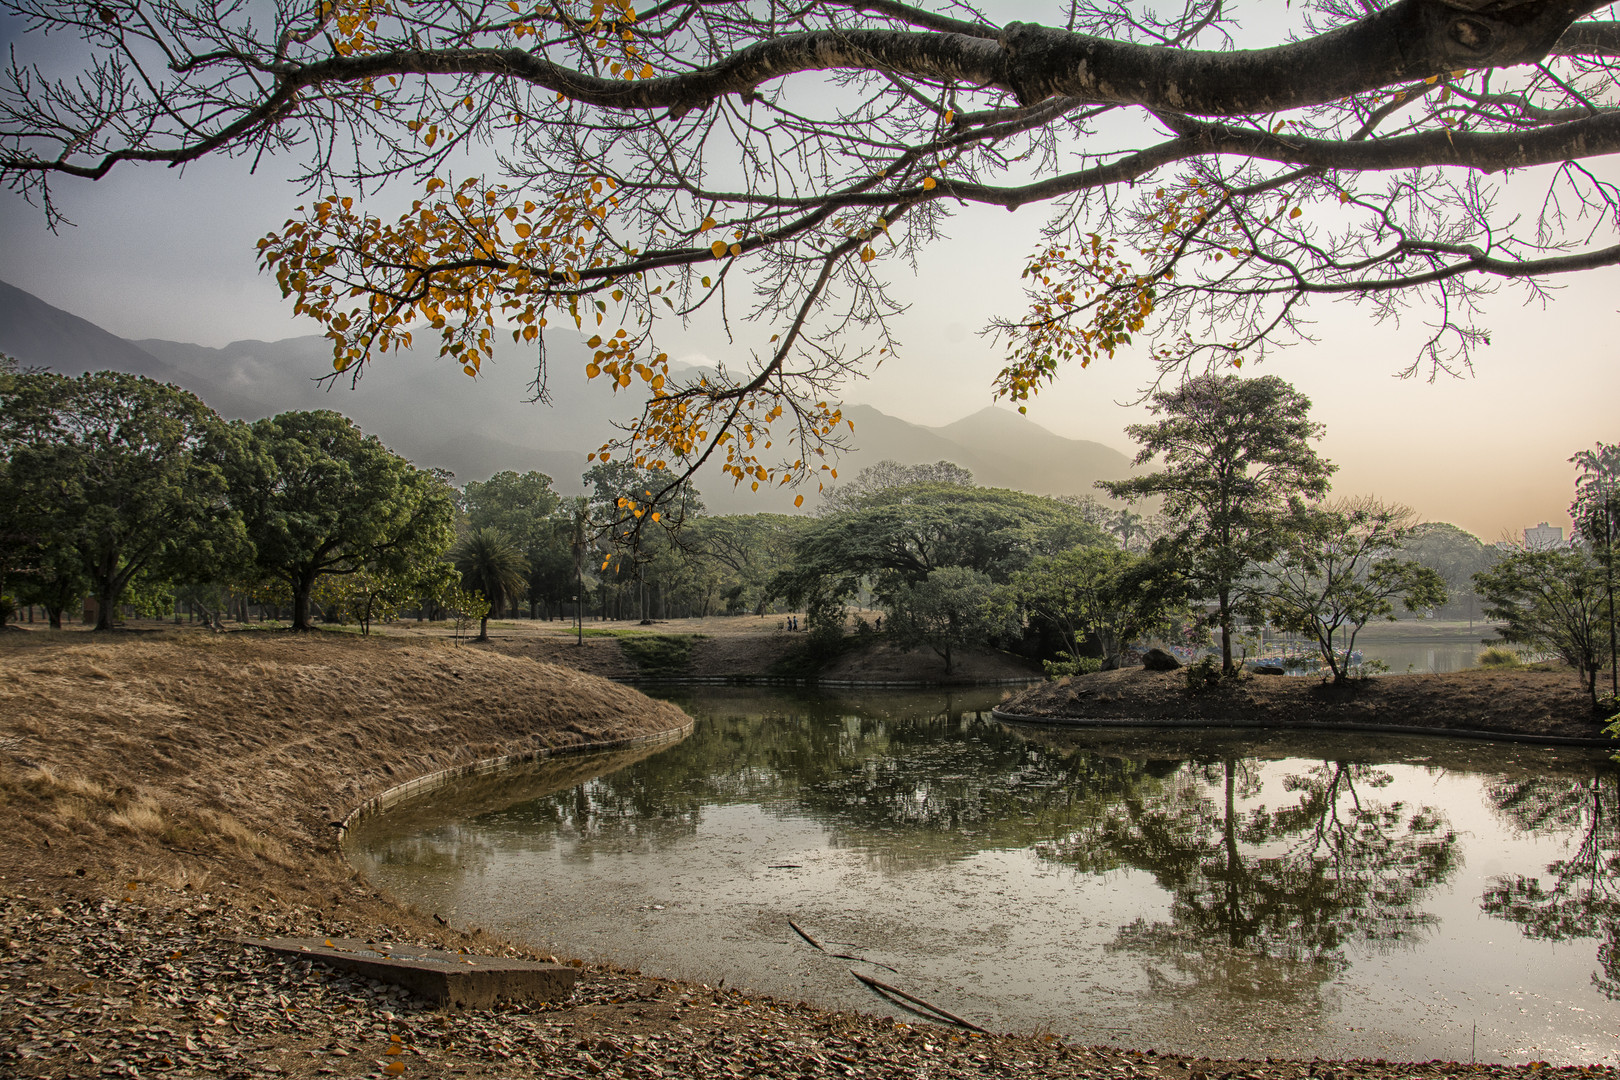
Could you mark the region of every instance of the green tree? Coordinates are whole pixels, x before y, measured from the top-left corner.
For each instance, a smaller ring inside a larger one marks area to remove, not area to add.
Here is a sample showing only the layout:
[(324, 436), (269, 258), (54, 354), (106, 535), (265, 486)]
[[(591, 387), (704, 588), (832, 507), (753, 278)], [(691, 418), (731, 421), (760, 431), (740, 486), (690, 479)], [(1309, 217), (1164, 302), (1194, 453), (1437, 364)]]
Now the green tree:
[(996, 602), (996, 588), (987, 574), (961, 566), (946, 566), (933, 571), (919, 581), (908, 582), (895, 589), (888, 603), (890, 637), (904, 646), (926, 645), (943, 659), (947, 675), (954, 672), (954, 658), (963, 648), (984, 643), (995, 636), (1017, 632), (1017, 621)]
[(1328, 508), (1310, 507), (1295, 519), (1279, 558), (1265, 568), (1262, 604), (1268, 619), (1282, 630), (1307, 635), (1316, 644), (1336, 683), (1346, 681), (1357, 634), (1373, 618), (1393, 619), (1397, 600), (1410, 612), (1442, 606), (1446, 598), (1444, 581), (1435, 570), (1416, 561), (1394, 557), (1411, 529), (1412, 510), (1361, 498)]
[(291, 596), (294, 630), (310, 630), (310, 593), (321, 575), (350, 575), (365, 571), (397, 575), (440, 558), (453, 539), (451, 494), (447, 484), (389, 451), (375, 436), (367, 436), (339, 412), (289, 412), (236, 428), (240, 447), (231, 464), (231, 497), (242, 511), (255, 549), (254, 566), (260, 575), (283, 582)]
[(1478, 611), (1478, 600), (1473, 588), (1472, 575), (1493, 565), (1500, 553), (1494, 546), (1486, 544), (1476, 536), (1452, 524), (1440, 522), (1419, 524), (1412, 527), (1401, 545), (1401, 554), (1430, 568), (1440, 575), (1445, 585), (1448, 599), (1445, 607), (1454, 612), (1465, 613), (1472, 619)]
[(467, 524), (470, 529), (497, 528), (524, 554), (528, 601), (532, 607), (551, 602), (569, 594), (574, 576), (566, 520), (560, 513), (562, 497), (553, 490), (551, 477), (536, 471), (521, 474), (505, 470), (482, 482), (470, 482), (463, 487)]
[(931, 464), (904, 465), (891, 459), (886, 459), (871, 466), (864, 467), (851, 482), (828, 489), (823, 496), (821, 513), (825, 514), (856, 509), (871, 497), (891, 489), (926, 483), (970, 487), (974, 486), (973, 473), (969, 470), (943, 459)]
[(1334, 466), (1320, 458), (1309, 443), (1322, 435), (1323, 427), (1309, 419), (1310, 400), (1275, 375), (1253, 378), (1207, 374), (1151, 395), (1152, 413), (1163, 418), (1153, 423), (1129, 426), (1127, 433), (1142, 446), (1133, 463), (1140, 466), (1162, 458), (1165, 470), (1121, 481), (1099, 481), (1097, 485), (1118, 499), (1162, 498), (1164, 514), (1175, 531), (1161, 540), (1161, 549), (1175, 555), (1198, 593), (1216, 602), (1213, 624), (1221, 629), (1223, 674), (1235, 672), (1232, 650), (1236, 612), (1252, 567), (1271, 558), (1285, 539), (1288, 516), (1302, 500), (1319, 498), (1327, 492)]
[(1594, 450), (1582, 451), (1570, 459), (1581, 467), (1575, 500), (1569, 508), (1576, 533), (1585, 541), (1603, 568), (1605, 603), (1608, 615), (1609, 666), (1611, 678), (1610, 695), (1616, 705), (1620, 705), (1620, 636), (1617, 632), (1617, 610), (1615, 590), (1616, 547), (1620, 545), (1620, 445), (1606, 445), (1599, 443)]
[(33, 375), (47, 400), (35, 402), (50, 418), (36, 421), (37, 436), (11, 448), (9, 470), (41, 543), (63, 575), (62, 552), (70, 550), (97, 603), (97, 630), (110, 629), (125, 592), (134, 581), (209, 575), (240, 554), (241, 523), (227, 503), (224, 466), (228, 443), (225, 423), (193, 394), (140, 376), (98, 371), (73, 379)]
[(1491, 569), (1474, 575), (1475, 587), (1487, 605), (1487, 615), (1506, 624), (1499, 631), (1501, 639), (1558, 655), (1578, 674), (1597, 712), (1596, 679), (1609, 649), (1606, 597), (1603, 568), (1589, 552), (1577, 550), (1519, 550), (1507, 555)]
[(478, 641), (488, 641), (487, 623), (491, 613), (499, 617), (505, 605), (514, 601), (521, 595), (527, 583), (524, 574), (527, 564), (524, 554), (500, 529), (485, 526), (474, 530), (451, 549), (449, 558), (461, 576), (463, 588), (483, 596), (492, 608), (481, 617)]
[(1071, 656), (1080, 656), (1088, 641), (1102, 658), (1104, 670), (1117, 669), (1124, 649), (1131, 641), (1166, 632), (1171, 616), (1184, 604), (1184, 582), (1169, 565), (1110, 547), (1074, 548), (1051, 557), (1036, 560), (1030, 568), (1012, 577), (1011, 590), (1019, 607), (1033, 619), (1045, 621), (1058, 629)]

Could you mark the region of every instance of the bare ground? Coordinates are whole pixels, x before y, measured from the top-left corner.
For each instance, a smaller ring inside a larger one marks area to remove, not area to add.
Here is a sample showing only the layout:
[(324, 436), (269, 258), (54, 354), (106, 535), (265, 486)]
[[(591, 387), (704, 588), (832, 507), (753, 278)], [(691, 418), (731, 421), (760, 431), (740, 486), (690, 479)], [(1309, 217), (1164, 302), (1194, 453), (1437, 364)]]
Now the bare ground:
[[(303, 934), (409, 941), (481, 953), (536, 954), (472, 928), (456, 928), (394, 903), (355, 875), (339, 854), (331, 824), (363, 800), (417, 775), (511, 751), (611, 742), (682, 729), (685, 714), (624, 687), (495, 647), (474, 649), (425, 640), (267, 634), (17, 634), (0, 637), (0, 953), (0, 1073), (9, 1076), (411, 1076), (663, 1078), (736, 1075), (775, 1078), (1054, 1076), (1126, 1080), (1273, 1080), (1526, 1075), (1525, 1068), (1441, 1063), (1214, 1061), (1130, 1050), (1066, 1047), (1040, 1034), (984, 1037), (637, 975), (608, 967), (587, 967), (572, 1003), (446, 1016), (378, 984), (271, 959), (234, 937)], [(1589, 1066), (1581, 1074), (1614, 1076), (1611, 1067)]]

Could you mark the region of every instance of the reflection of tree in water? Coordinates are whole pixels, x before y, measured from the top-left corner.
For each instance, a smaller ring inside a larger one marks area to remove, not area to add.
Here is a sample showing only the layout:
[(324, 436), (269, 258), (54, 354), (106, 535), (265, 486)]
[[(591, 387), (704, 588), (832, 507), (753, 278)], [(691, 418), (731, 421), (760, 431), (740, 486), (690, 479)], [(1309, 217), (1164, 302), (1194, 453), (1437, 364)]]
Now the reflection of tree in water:
[(1586, 778), (1557, 777), (1500, 779), (1486, 789), (1498, 811), (1513, 825), (1528, 832), (1561, 831), (1574, 841), (1567, 855), (1546, 866), (1545, 878), (1520, 875), (1493, 879), (1482, 897), (1482, 909), (1488, 914), (1517, 923), (1526, 937), (1552, 941), (1591, 938), (1599, 940), (1596, 969), (1591, 976), (1592, 984), (1610, 1000), (1620, 1000), (1620, 777), (1610, 768)]
[(869, 706), (856, 713), (840, 703), (808, 699), (799, 707), (731, 710), (713, 707), (687, 740), (628, 768), (483, 817), (485, 824), (538, 824), (587, 841), (599, 851), (670, 841), (695, 833), (704, 807), (757, 803), (769, 813), (807, 816), (831, 828), (833, 844), (867, 848), (884, 860), (913, 864), (958, 858), (989, 848), (1021, 848), (1074, 828), (1150, 777), (1142, 762), (1042, 748), (945, 696), (933, 709), (890, 711)]
[(1150, 873), (1171, 896), (1170, 918), (1162, 921), (1139, 920), (1122, 928), (1110, 948), (1142, 953), (1158, 964), (1149, 974), (1164, 991), (1229, 994), (1235, 1001), (1294, 1000), (1325, 982), (1346, 963), (1342, 949), (1349, 943), (1395, 945), (1435, 921), (1417, 907), (1428, 890), (1449, 877), (1459, 861), (1455, 835), (1438, 809), (1375, 801), (1369, 793), (1390, 783), (1390, 774), (1366, 765), (1330, 761), (1286, 778), (1284, 786), (1296, 798), (1276, 809), (1238, 805), (1259, 795), (1258, 760), (1227, 759), (1217, 764), (1186, 766), (1173, 784), (1130, 792), (1098, 825), (1045, 848), (1047, 856), (1087, 867), (1109, 860)]

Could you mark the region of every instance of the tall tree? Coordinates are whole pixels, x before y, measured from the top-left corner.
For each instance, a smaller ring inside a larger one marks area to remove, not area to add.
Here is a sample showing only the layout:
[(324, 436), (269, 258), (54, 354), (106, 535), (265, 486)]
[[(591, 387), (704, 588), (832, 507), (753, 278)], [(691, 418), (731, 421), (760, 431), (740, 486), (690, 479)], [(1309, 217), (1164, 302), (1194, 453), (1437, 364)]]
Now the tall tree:
[(1577, 549), (1523, 550), (1512, 552), (1488, 570), (1474, 575), (1475, 587), (1487, 604), (1487, 615), (1504, 623), (1499, 632), (1501, 639), (1558, 655), (1577, 673), (1597, 712), (1596, 678), (1609, 651), (1604, 575), (1600, 564), (1588, 552)]
[[(1601, 0), (1394, 0), (1388, 4), (1311, 0), (1301, 19), (1277, 18), (1274, 2), (1187, 0), (1159, 9), (1083, 0), (1034, 7), (1041, 21), (998, 22), (968, 5), (849, 0), (793, 5), (727, 0), (637, 8), (627, 0), (525, 4), (342, 1), (247, 8), (201, 0), (5, 0), (26, 24), (0, 102), (0, 179), (60, 217), (54, 182), (150, 161), (171, 166), (212, 155), (302, 154), (304, 186), (322, 191), (261, 247), (296, 311), (324, 323), (343, 372), (424, 334), (473, 372), (506, 327), (526, 342), (571, 326), (588, 338), (590, 376), (647, 395), (626, 454), (637, 466), (683, 471), (711, 458), (749, 485), (831, 471), (818, 454), (842, 425), (832, 386), (888, 353), (886, 270), (907, 268), (959, 212), (1050, 206), (1047, 237), (1026, 265), (1031, 307), (999, 324), (1009, 345), (998, 391), (1021, 402), (1070, 362), (1089, 363), (1144, 335), (1169, 364), (1230, 361), (1307, 335), (1311, 302), (1368, 297), (1386, 311), (1409, 302), (1430, 321), (1414, 366), (1459, 367), (1490, 337), (1473, 300), (1505, 282), (1533, 292), (1558, 275), (1620, 264), (1611, 182), (1585, 165), (1620, 150), (1620, 29)], [(736, 367), (682, 375), (654, 340), (663, 310), (735, 312), (742, 292), (752, 300)], [(391, 221), (354, 197), (389, 175), (425, 186)], [(504, 175), (447, 179), (463, 148), (494, 144)], [(84, 74), (62, 76), (61, 38), (79, 39)], [(1545, 197), (1500, 197), (1507, 173)]]
[(462, 577), (462, 587), (483, 596), (491, 606), (481, 615), (478, 641), (488, 641), (488, 620), (491, 614), (499, 617), (505, 605), (519, 597), (526, 584), (525, 573), (527, 561), (523, 553), (505, 533), (494, 527), (476, 528), (450, 550), (450, 559)]
[[(55, 376), (33, 376), (45, 399), (34, 401), (49, 417), (39, 420), (38, 435), (12, 448), (8, 466), (41, 543), (51, 552), (58, 580), (81, 573), (97, 601), (97, 630), (111, 629), (124, 591), (137, 579), (215, 573), (223, 559), (236, 555), (241, 539), (240, 521), (227, 504), (224, 465), (228, 442), (225, 423), (195, 395), (144, 377), (114, 372), (93, 372), (70, 380)], [(71, 552), (77, 568), (62, 565), (64, 552)]]
[(570, 593), (574, 576), (566, 520), (559, 513), (563, 499), (552, 487), (552, 478), (542, 473), (502, 471), (483, 482), (468, 482), (463, 489), (468, 527), (474, 530), (493, 528), (499, 530), (523, 553), (526, 563), (523, 573), (531, 606)]
[(1207, 374), (1151, 395), (1152, 411), (1158, 422), (1129, 426), (1127, 433), (1142, 446), (1134, 462), (1138, 466), (1162, 458), (1165, 470), (1121, 481), (1099, 481), (1097, 485), (1119, 499), (1159, 498), (1175, 532), (1160, 542), (1184, 564), (1190, 581), (1217, 604), (1213, 622), (1221, 629), (1223, 673), (1233, 673), (1232, 641), (1241, 587), (1252, 567), (1271, 558), (1285, 536), (1287, 516), (1304, 500), (1323, 497), (1335, 467), (1318, 456), (1310, 441), (1321, 437), (1324, 428), (1309, 419), (1310, 400), (1279, 378)]
[(1617, 632), (1617, 610), (1615, 588), (1616, 566), (1616, 549), (1620, 544), (1620, 445), (1606, 445), (1599, 443), (1594, 450), (1582, 451), (1570, 459), (1581, 467), (1575, 500), (1570, 509), (1575, 531), (1590, 547), (1602, 566), (1608, 625), (1611, 696), (1620, 706), (1620, 636)]
[(985, 642), (996, 635), (1017, 632), (1017, 621), (1008, 610), (994, 603), (994, 585), (987, 575), (963, 566), (946, 566), (933, 571), (923, 579), (898, 586), (889, 598), (889, 636), (904, 646), (926, 645), (944, 660), (946, 675), (955, 672), (955, 661), (963, 648)]
[(243, 446), (231, 465), (231, 495), (243, 513), (259, 573), (282, 583), (291, 593), (294, 629), (310, 630), (310, 591), (322, 574), (348, 575), (369, 567), (383, 573), (403, 572), (440, 557), (453, 541), (451, 493), (445, 482), (412, 466), (337, 412), (289, 412), (236, 429)]
[(1262, 605), (1273, 626), (1306, 635), (1315, 643), (1336, 684), (1346, 681), (1357, 634), (1374, 618), (1393, 619), (1397, 601), (1410, 612), (1442, 606), (1446, 598), (1445, 583), (1435, 570), (1416, 561), (1396, 557), (1415, 515), (1410, 509), (1364, 498), (1346, 501), (1336, 506), (1307, 509), (1292, 523), (1279, 557), (1265, 568)]

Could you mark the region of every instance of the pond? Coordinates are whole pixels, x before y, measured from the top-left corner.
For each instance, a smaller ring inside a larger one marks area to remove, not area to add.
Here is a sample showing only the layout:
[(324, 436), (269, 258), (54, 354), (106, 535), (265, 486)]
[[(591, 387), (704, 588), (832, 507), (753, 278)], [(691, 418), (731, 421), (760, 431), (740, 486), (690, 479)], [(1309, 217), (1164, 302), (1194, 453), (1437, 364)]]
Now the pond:
[[(1601, 752), (1420, 738), (1161, 733), (1006, 726), (989, 718), (999, 692), (827, 694), (691, 687), (666, 693), (699, 719), (693, 735), (675, 745), (545, 763), (440, 789), (366, 821), (350, 834), (349, 857), (376, 882), (419, 907), (559, 952), (836, 1007), (908, 1015), (854, 981), (852, 967), (995, 1030), (1048, 1030), (1070, 1041), (1212, 1055), (1613, 1063), (1620, 983), (1620, 794), (1615, 771)], [(815, 950), (788, 921), (825, 946)]]

